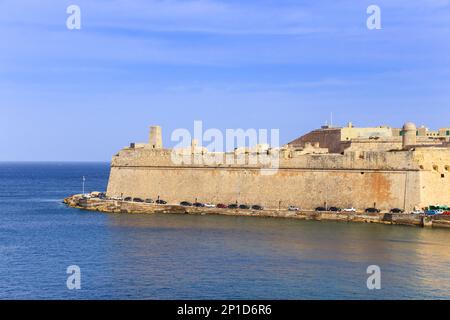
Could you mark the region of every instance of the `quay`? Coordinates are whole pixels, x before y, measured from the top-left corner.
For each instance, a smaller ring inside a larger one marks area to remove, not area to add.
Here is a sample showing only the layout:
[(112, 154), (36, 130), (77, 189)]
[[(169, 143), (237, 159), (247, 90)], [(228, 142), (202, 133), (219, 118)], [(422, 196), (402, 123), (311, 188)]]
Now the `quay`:
[(344, 212), (320, 212), (304, 210), (296, 211), (290, 211), (286, 209), (274, 209), (254, 210), (188, 207), (171, 204), (154, 204), (95, 198), (87, 198), (80, 194), (71, 196), (62, 201), (70, 207), (83, 210), (94, 211), (113, 214), (175, 214), (208, 215), (243, 216), (254, 217), (279, 218), (285, 218), (303, 220), (344, 222), (365, 223), (373, 223), (389, 225), (400, 225), (421, 227), (444, 228), (450, 228), (450, 216), (441, 215), (429, 216), (422, 214), (402, 214), (382, 213)]

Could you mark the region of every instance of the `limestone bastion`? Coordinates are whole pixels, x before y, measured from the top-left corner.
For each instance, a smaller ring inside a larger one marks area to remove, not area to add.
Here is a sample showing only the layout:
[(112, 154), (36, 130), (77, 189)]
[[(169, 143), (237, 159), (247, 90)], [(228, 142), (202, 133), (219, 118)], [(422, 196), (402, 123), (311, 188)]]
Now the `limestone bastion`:
[[(413, 123), (408, 123), (399, 129), (383, 126), (371, 128), (356, 128), (351, 123), (342, 128), (326, 126), (302, 136), (280, 148), (259, 145), (252, 148), (239, 148), (230, 153), (213, 154), (193, 141), (191, 147), (180, 150), (163, 148), (161, 127), (152, 126), (148, 143), (138, 144), (134, 143), (118, 152), (112, 159), (110, 176), (106, 196), (115, 197), (161, 198), (175, 205), (182, 201), (220, 203), (258, 204), (270, 209), (286, 208), (291, 205), (307, 210), (322, 206), (353, 207), (359, 209), (374, 207), (384, 210), (399, 208), (409, 211), (431, 205), (450, 205), (450, 129), (446, 128), (433, 132), (424, 127), (417, 128)], [(263, 155), (271, 162), (253, 161)], [(215, 161), (204, 161), (208, 157), (215, 156)], [(277, 165), (273, 166), (274, 158)]]

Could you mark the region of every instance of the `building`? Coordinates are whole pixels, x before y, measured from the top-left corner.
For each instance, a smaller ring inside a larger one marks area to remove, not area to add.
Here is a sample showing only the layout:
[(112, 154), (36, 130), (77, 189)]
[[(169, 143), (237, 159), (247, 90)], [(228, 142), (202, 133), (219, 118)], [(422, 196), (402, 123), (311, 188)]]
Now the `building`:
[[(405, 132), (404, 128), (392, 128), (388, 126), (383, 126), (368, 128), (355, 128), (351, 122), (346, 127), (338, 128), (324, 126), (296, 139), (288, 144), (291, 148), (302, 148), (308, 143), (319, 143), (321, 147), (328, 148), (329, 152), (334, 153), (342, 153), (346, 150), (387, 151), (392, 150), (401, 149)], [(438, 146), (450, 141), (450, 129), (444, 128), (437, 131), (431, 131), (427, 128), (423, 126), (419, 128), (416, 128), (414, 134), (417, 138), (417, 142), (421, 145), (433, 145)]]
[[(450, 204), (450, 147), (448, 129), (442, 129), (433, 134), (429, 130), (417, 129), (413, 123), (407, 123), (400, 129), (383, 126), (371, 128), (356, 128), (351, 124), (343, 128), (322, 127), (307, 134), (280, 148), (261, 147), (238, 149), (231, 153), (213, 154), (193, 143), (191, 147), (180, 150), (164, 149), (162, 143), (162, 130), (158, 127), (152, 127), (149, 142), (145, 144), (133, 144), (113, 156), (107, 196), (123, 197), (160, 198), (172, 203), (184, 201), (196, 201), (218, 203), (258, 204), (270, 208), (285, 208), (292, 205), (307, 209), (323, 206), (353, 207), (360, 209), (375, 207), (384, 210), (399, 208), (407, 210), (440, 204)], [(278, 161), (276, 167), (268, 167), (267, 163), (253, 161), (255, 156), (271, 156)], [(228, 161), (204, 161), (205, 157), (219, 155)], [(185, 161), (174, 161), (181, 154)], [(263, 174), (266, 168), (272, 174)]]

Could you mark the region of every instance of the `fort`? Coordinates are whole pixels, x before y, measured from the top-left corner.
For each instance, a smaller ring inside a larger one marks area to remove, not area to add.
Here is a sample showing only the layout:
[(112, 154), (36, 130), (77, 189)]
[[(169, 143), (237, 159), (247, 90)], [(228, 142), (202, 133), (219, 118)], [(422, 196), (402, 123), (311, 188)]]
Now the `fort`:
[[(258, 204), (268, 209), (285, 209), (291, 205), (306, 210), (312, 210), (319, 206), (353, 207), (361, 210), (372, 207), (388, 212), (393, 208), (400, 208), (408, 212), (433, 205), (450, 205), (450, 128), (431, 131), (424, 127), (417, 128), (413, 123), (407, 123), (401, 128), (382, 126), (370, 128), (357, 128), (350, 123), (344, 127), (325, 126), (304, 135), (281, 147), (275, 148), (265, 145), (242, 148), (236, 148), (234, 152), (214, 153), (217, 159), (229, 159), (225, 161), (200, 161), (212, 153), (193, 140), (191, 147), (180, 150), (163, 148), (162, 128), (155, 126), (151, 127), (148, 143), (133, 143), (118, 152), (112, 159), (110, 176), (106, 195), (111, 198), (120, 198), (163, 199), (172, 204), (178, 204), (182, 201), (218, 203)], [(273, 167), (266, 162), (251, 160), (263, 155), (278, 159), (277, 166)], [(174, 155), (182, 155), (181, 161), (174, 161)], [(272, 173), (264, 175), (264, 169)]]

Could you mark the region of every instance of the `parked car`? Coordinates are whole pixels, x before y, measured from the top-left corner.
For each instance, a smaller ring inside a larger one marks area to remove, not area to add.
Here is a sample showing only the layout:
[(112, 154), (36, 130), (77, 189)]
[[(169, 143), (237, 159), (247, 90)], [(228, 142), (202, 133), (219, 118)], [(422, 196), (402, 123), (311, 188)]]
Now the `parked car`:
[(427, 215), (440, 215), (444, 213), (444, 211), (442, 210), (426, 210), (425, 213)]
[(167, 204), (167, 201), (160, 199), (159, 199), (155, 201), (157, 202), (155, 203), (162, 205)]
[(345, 208), (341, 211), (346, 212), (356, 212), (356, 209), (352, 207), (350, 208)]
[(132, 200), (132, 197), (126, 197), (125, 196), (124, 201), (129, 202), (133, 201)]
[(137, 202), (142, 203), (144, 202), (144, 200), (140, 198), (133, 198), (133, 202)]
[(291, 205), (291, 206), (288, 207), (288, 211), (299, 211), (301, 210), (297, 207)]
[(414, 212), (413, 210), (411, 214), (422, 214), (426, 213), (422, 210), (414, 210)]
[(154, 203), (154, 200), (153, 200), (149, 198), (147, 199), (145, 199), (145, 203), (151, 204)]
[(192, 205), (195, 207), (205, 207), (205, 204), (198, 202), (196, 202)]
[(213, 204), (209, 203), (205, 203), (204, 206), (207, 208), (214, 208), (217, 207)]
[(450, 216), (450, 211), (446, 211), (441, 214), (446, 215)]
[(320, 212), (325, 212), (328, 210), (324, 207), (317, 207), (315, 210), (315, 211)]
[(397, 214), (404, 213), (404, 210), (403, 210), (399, 208), (394, 208), (390, 210), (390, 214), (391, 213)]
[(259, 205), (254, 205), (250, 208), (253, 210), (264, 210), (263, 206)]
[(79, 199), (79, 203), (82, 204), (87, 204), (87, 200), (89, 200), (83, 196)]
[(330, 206), (329, 211), (334, 212), (340, 212), (343, 210), (341, 208), (337, 207), (331, 207)]
[(450, 209), (448, 206), (444, 205), (433, 205), (426, 208), (429, 210), (435, 210), (445, 212), (445, 211), (449, 211)]
[(368, 208), (364, 211), (367, 213), (380, 213), (381, 211), (379, 209), (375, 208)]
[(240, 207), (236, 204), (231, 204), (227, 206), (229, 207), (227, 208), (233, 209), (237, 209)]
[(100, 193), (99, 192), (98, 198), (101, 199), (106, 199), (106, 193), (102, 193), (104, 192)]
[(242, 203), (239, 207), (239, 209), (245, 210), (249, 210), (250, 208), (250, 206), (243, 204)]
[(187, 201), (184, 201), (179, 204), (182, 206), (190, 207), (194, 205), (192, 203)]
[(216, 207), (219, 208), (223, 209), (228, 208), (228, 206), (224, 204), (217, 204)]

